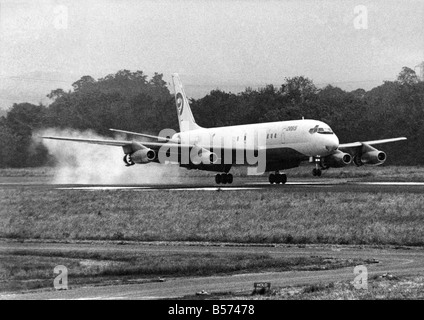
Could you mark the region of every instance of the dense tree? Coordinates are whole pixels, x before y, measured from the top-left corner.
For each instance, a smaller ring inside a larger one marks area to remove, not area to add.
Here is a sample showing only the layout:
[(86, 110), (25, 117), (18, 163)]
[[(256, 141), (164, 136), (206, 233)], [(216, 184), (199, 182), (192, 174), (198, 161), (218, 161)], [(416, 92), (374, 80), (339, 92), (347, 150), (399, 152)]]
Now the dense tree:
[(418, 83), (419, 79), (414, 70), (408, 67), (403, 67), (397, 78), (397, 81), (402, 84), (411, 85)]
[(4, 120), (0, 125), (0, 167), (12, 167), (19, 166), (19, 163), (16, 163), (16, 155), (18, 151), (19, 145), (19, 141), (18, 137), (14, 134), (12, 130), (4, 124)]
[(35, 105), (28, 103), (22, 103), (18, 104), (14, 104), (7, 114), (7, 117), (3, 119), (1, 123), (2, 139), (0, 139), (0, 149), (2, 149), (2, 157), (7, 160), (0, 161), (2, 166), (20, 167), (29, 166), (40, 166), (47, 158), (47, 149), (42, 145), (35, 146), (32, 137), (33, 132), (43, 126), (46, 107), (42, 105)]

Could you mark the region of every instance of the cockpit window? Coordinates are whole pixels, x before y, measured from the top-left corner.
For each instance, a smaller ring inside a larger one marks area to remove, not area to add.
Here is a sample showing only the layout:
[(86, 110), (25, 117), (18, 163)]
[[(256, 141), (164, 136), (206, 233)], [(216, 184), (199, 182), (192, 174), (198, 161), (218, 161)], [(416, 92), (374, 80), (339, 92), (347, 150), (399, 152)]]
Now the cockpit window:
[(326, 128), (318, 128), (318, 133), (321, 134), (333, 134), (332, 130), (330, 130), (332, 129), (328, 127)]
[(333, 131), (328, 127), (319, 127), (319, 125), (314, 126), (316, 127), (310, 129), (309, 132), (310, 133), (312, 134), (318, 132), (316, 133), (323, 134), (333, 134)]

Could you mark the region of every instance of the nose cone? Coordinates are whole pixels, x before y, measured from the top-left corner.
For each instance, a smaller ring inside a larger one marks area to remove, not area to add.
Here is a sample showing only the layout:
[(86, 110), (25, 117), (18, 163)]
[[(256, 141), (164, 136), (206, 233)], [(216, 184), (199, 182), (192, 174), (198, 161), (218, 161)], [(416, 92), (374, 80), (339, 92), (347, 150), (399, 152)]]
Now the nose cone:
[(326, 139), (325, 144), (325, 148), (328, 152), (332, 152), (336, 150), (338, 150), (337, 149), (339, 145), (339, 141), (338, 137), (334, 134), (330, 136), (327, 136)]

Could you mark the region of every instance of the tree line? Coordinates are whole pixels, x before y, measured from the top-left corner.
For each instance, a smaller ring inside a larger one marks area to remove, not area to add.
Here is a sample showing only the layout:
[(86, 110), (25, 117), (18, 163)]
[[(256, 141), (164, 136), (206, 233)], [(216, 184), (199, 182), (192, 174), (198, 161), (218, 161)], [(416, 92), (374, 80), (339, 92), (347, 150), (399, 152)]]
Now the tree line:
[[(389, 154), (387, 163), (405, 165), (415, 165), (424, 164), (424, 150), (419, 146), (424, 145), (424, 82), (420, 81), (412, 68), (404, 67), (399, 74), (396, 81), (386, 81), (381, 85), (368, 91), (361, 89), (348, 92), (337, 87), (329, 85), (323, 88), (317, 88), (311, 79), (301, 76), (285, 79), (280, 86), (268, 85), (258, 89), (248, 88), (237, 94), (220, 90), (213, 90), (203, 98), (191, 100), (192, 110), (198, 124), (207, 127), (289, 120), (305, 118), (321, 120), (329, 124), (339, 137), (341, 143), (406, 136), (408, 141), (385, 145), (383, 149)], [(90, 76), (84, 76), (72, 84), (73, 89), (66, 92), (61, 89), (52, 90), (48, 95), (52, 102), (48, 105), (25, 103), (13, 104), (6, 116), (0, 117), (0, 167), (26, 167), (48, 165), (54, 161), (42, 143), (33, 143), (32, 134), (43, 128), (75, 129), (81, 131), (90, 129), (104, 136), (112, 136), (109, 128), (156, 134), (164, 128), (178, 129), (178, 125), (174, 99), (167, 86), (162, 74), (156, 73), (150, 78), (141, 71), (122, 70), (96, 80)]]

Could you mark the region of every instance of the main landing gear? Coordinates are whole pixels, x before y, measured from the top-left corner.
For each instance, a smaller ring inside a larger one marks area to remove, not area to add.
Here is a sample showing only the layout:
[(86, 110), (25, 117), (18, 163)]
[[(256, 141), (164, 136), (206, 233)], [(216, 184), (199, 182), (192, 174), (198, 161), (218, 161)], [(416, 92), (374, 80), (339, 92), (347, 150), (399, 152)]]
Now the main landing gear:
[(278, 172), (274, 173), (276, 174), (270, 174), (269, 177), (269, 182), (272, 184), (285, 184), (287, 181), (287, 175), (285, 174), (281, 174)]
[(233, 181), (233, 175), (229, 173), (224, 173), (222, 174), (217, 174), (215, 177), (215, 182), (218, 184), (231, 184)]

